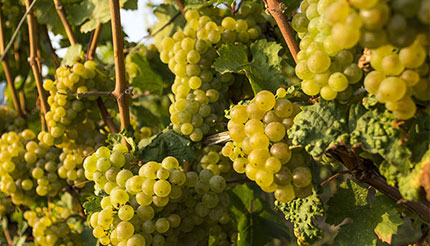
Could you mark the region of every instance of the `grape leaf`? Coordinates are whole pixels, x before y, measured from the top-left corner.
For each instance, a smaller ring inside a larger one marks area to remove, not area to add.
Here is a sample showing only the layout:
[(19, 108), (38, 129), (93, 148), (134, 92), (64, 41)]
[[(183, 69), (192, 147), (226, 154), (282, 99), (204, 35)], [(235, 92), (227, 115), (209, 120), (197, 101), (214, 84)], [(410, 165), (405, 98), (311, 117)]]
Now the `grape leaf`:
[(410, 128), (408, 134), (408, 144), (407, 142), (409, 148), (412, 152), (412, 160), (416, 162), (420, 161), (425, 153), (429, 150), (430, 144), (430, 123), (429, 125), (430, 119), (430, 107), (427, 107), (426, 109), (416, 116), (412, 126)]
[(180, 30), (184, 27), (186, 22), (184, 17), (174, 5), (168, 4), (162, 4), (154, 10), (154, 15), (158, 18), (158, 22), (154, 26), (153, 30), (151, 32), (157, 31), (158, 33), (154, 34), (153, 39), (154, 37), (154, 43), (158, 50), (161, 50), (160, 44), (161, 46), (162, 41), (165, 37), (172, 36), (176, 31)]
[(255, 94), (256, 93), (261, 90), (269, 90), (274, 92), (282, 85), (287, 85), (287, 78), (281, 69), (282, 58), (278, 54), (282, 47), (281, 45), (275, 42), (268, 42), (264, 39), (255, 42), (250, 45), (250, 51), (252, 55), (252, 59), (249, 63), (249, 59), (247, 55), (248, 51), (245, 45), (241, 44), (240, 45), (228, 44), (224, 45), (218, 50), (219, 56), (214, 62), (213, 66), (218, 72), (223, 73), (229, 72), (244, 73), (248, 78)]
[(87, 216), (87, 220), (89, 220), (90, 219), (92, 214), (101, 210), (102, 210), (100, 203), (102, 199), (102, 196), (99, 196), (93, 195), (89, 197), (88, 196), (87, 201), (86, 200), (83, 204), (84, 211)]
[(138, 88), (142, 91), (148, 91), (152, 93), (152, 94), (156, 94), (161, 95), (164, 89), (167, 85), (165, 84), (161, 75), (153, 71), (147, 57), (140, 54), (141, 53), (135, 53), (131, 54), (131, 61), (136, 64), (139, 72), (136, 76), (131, 79), (131, 85)]
[(239, 246), (245, 246), (264, 245), (275, 238), (291, 238), (285, 226), (280, 219), (272, 209), (268, 203), (256, 196), (253, 190), (246, 184), (241, 185), (238, 185), (228, 191), (231, 203), (230, 201), (229, 211), (232, 219), (239, 232), (237, 244)]
[(323, 205), (317, 194), (314, 192), (312, 195), (305, 198), (298, 198), (291, 201), (287, 203), (282, 203), (278, 201), (275, 201), (275, 207), (281, 211), (285, 214), (285, 218), (291, 222), (294, 226), (294, 232), (297, 238), (298, 245), (311, 245), (317, 240), (321, 238), (321, 230), (314, 222), (315, 219), (324, 215), (324, 210)]
[(83, 229), (82, 233), (79, 234), (80, 237), (83, 243), (83, 246), (90, 246), (99, 245), (97, 244), (97, 240), (93, 235), (93, 231), (90, 227), (86, 226)]
[(288, 132), (289, 137), (292, 139), (294, 145), (300, 145), (304, 146), (306, 151), (313, 156), (321, 156), (324, 152), (336, 139), (347, 131), (347, 120), (346, 118), (348, 107), (337, 102), (330, 102), (321, 100), (321, 102), (314, 105), (302, 107), (303, 111), (298, 114), (295, 118), (293, 127)]
[[(185, 9), (198, 9), (206, 7), (211, 5), (215, 3), (220, 4), (220, 2), (225, 2), (227, 1), (213, 0), (186, 0), (184, 1), (185, 7)], [(233, 2), (233, 0), (229, 0), (226, 2), (228, 2), (227, 4), (231, 2)]]
[(70, 16), (69, 20), (70, 20), (71, 24), (76, 25), (82, 25), (80, 29), (83, 33), (89, 32), (93, 30), (100, 24), (107, 23), (110, 19), (110, 8), (108, 3), (104, 0), (83, 0), (80, 4), (76, 4), (71, 6), (67, 9)]
[(137, 151), (138, 159), (144, 163), (150, 161), (155, 161), (160, 162), (167, 156), (172, 156), (176, 158), (182, 164), (186, 161), (192, 163), (195, 157), (195, 149), (193, 145), (192, 141), (185, 137), (178, 134), (171, 130), (167, 131), (159, 134), (147, 145)]
[[(376, 245), (378, 241), (377, 233), (385, 240), (391, 239), (392, 235), (397, 232), (397, 229), (402, 223), (394, 202), (383, 195), (379, 194), (375, 195), (372, 205), (367, 202), (368, 189), (350, 180), (339, 185), (337, 193), (328, 201), (327, 217), (326, 222), (330, 224), (337, 225), (344, 222), (341, 226), (335, 240), (340, 246), (350, 246), (352, 241), (355, 245), (368, 246)], [(343, 221), (347, 218), (350, 218), (349, 221)]]
[(374, 230), (380, 240), (384, 242), (391, 243), (392, 237), (395, 233), (396, 234), (399, 226), (402, 225), (403, 221), (398, 213), (394, 208), (392, 202), (386, 197), (378, 194), (372, 206), (380, 211), (384, 211), (384, 209), (387, 209), (385, 213), (383, 213), (381, 217), (382, 221), (377, 224)]
[(61, 63), (61, 65), (73, 65), (74, 63), (73, 61), (74, 57), (79, 56), (81, 56), (82, 52), (82, 45), (80, 44), (74, 44), (76, 45), (72, 45), (68, 48), (66, 53)]
[[(58, 15), (56, 11), (55, 6), (52, 0), (39, 0), (36, 4), (35, 9), (34, 7), (34, 12), (37, 19), (40, 24), (46, 24), (51, 31), (55, 34), (61, 34), (62, 36), (66, 36), (66, 34), (64, 28)], [(63, 5), (65, 5), (64, 2)]]
[(218, 49), (219, 57), (214, 61), (213, 66), (218, 72), (222, 73), (243, 72), (249, 64), (247, 54), (247, 47), (243, 44), (240, 43), (236, 45), (234, 44), (227, 44), (223, 45)]
[(365, 110), (361, 104), (352, 105), (353, 108), (351, 112), (361, 111), (362, 113), (355, 114), (350, 114), (349, 123), (350, 127), (350, 145), (359, 144), (363, 147), (362, 148), (371, 153), (379, 153), (382, 157), (401, 171), (407, 170), (411, 167), (409, 159), (410, 151), (402, 140), (402, 136), (406, 133), (401, 128), (395, 125), (396, 120), (392, 114), (385, 110), (383, 111), (377, 108), (370, 110)]
[(120, 3), (121, 8), (128, 10), (136, 10), (138, 9), (138, 5), (137, 0), (121, 0)]

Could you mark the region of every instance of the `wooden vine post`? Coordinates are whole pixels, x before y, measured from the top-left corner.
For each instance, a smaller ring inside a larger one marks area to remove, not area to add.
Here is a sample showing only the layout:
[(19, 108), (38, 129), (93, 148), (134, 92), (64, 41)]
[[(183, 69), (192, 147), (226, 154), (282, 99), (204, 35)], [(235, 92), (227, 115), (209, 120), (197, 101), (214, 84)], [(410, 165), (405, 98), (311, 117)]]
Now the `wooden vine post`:
[[(18, 95), (14, 84), (14, 80), (10, 70), (9, 64), (6, 57), (2, 60), (2, 63), (7, 83), (12, 96), (12, 99), (14, 106), (15, 109), (21, 117), (24, 117), (25, 115), (21, 107)], [(1, 10), (0, 11), (0, 52), (2, 55), (5, 51), (4, 39), (3, 28), (3, 18)]]
[(112, 94), (116, 98), (119, 109), (121, 125), (121, 130), (127, 129), (130, 123), (129, 101), (129, 97), (128, 93), (125, 93), (128, 88), (128, 81), (126, 80), (123, 48), (124, 48), (123, 42), (123, 38), (121, 26), (120, 13), (119, 0), (109, 0), (110, 4), (111, 20), (113, 43), (115, 63), (115, 88)]
[[(47, 101), (46, 95), (43, 88), (43, 79), (38, 64), (36, 60), (37, 56), (38, 45), (37, 41), (36, 24), (35, 18), (32, 11), (30, 11), (27, 16), (27, 20), (29, 33), (30, 53), (28, 60), (33, 72), (34, 77), (35, 79), (38, 92), (41, 110), (45, 116), (48, 111), (49, 107)], [(25, 0), (26, 9), (28, 10), (31, 4), (32, 0)]]

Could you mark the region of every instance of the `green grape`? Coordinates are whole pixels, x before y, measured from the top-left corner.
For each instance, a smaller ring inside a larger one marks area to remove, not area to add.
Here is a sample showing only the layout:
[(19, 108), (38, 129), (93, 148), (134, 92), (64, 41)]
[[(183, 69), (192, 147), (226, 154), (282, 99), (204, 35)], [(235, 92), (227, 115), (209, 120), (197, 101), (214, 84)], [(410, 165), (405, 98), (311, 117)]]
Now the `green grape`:
[(270, 91), (266, 91), (265, 90), (258, 92), (255, 97), (255, 101), (257, 108), (258, 108), (263, 111), (267, 111), (271, 109), (275, 106), (276, 102), (275, 96)]
[(345, 90), (348, 86), (348, 81), (347, 77), (343, 74), (338, 72), (334, 73), (329, 77), (328, 83), (328, 86), (333, 90), (337, 92), (340, 92)]
[(127, 205), (123, 205), (118, 211), (118, 215), (120, 219), (124, 221), (128, 221), (133, 218), (134, 214), (134, 210), (131, 206)]
[(142, 205), (137, 208), (136, 213), (140, 219), (141, 218), (143, 221), (150, 220), (154, 217), (155, 212), (153, 208), (150, 206), (146, 205)]
[(168, 231), (170, 227), (170, 225), (169, 221), (165, 218), (160, 218), (156, 220), (155, 225), (155, 230), (159, 233), (164, 233)]
[(301, 86), (304, 93), (310, 96), (314, 96), (318, 94), (320, 90), (320, 85), (318, 84), (313, 80), (303, 80)]
[[(272, 142), (278, 142), (282, 140), (285, 136), (286, 133), (283, 124), (278, 122), (270, 122), (265, 128), (265, 134), (269, 139)], [(253, 144), (252, 140), (255, 135), (254, 134), (252, 138), (251, 136), (251, 145)]]
[(154, 191), (155, 194), (160, 197), (165, 197), (169, 195), (171, 190), (171, 186), (169, 182), (165, 180), (159, 180), (155, 182), (153, 187)]
[(292, 175), (292, 183), (297, 187), (302, 188), (307, 186), (311, 183), (312, 179), (312, 176), (310, 171), (309, 168), (303, 167), (298, 167), (294, 169)]
[(316, 52), (312, 54), (308, 57), (307, 64), (307, 65), (309, 69), (312, 73), (321, 73), (327, 70), (330, 66), (331, 62), (329, 57), (325, 52), (321, 51), (316, 51)]
[(367, 91), (372, 94), (377, 94), (379, 87), (381, 83), (385, 78), (385, 76), (382, 72), (374, 71), (373, 71), (366, 75), (366, 76), (364, 80), (364, 85)]
[(129, 201), (129, 196), (125, 190), (118, 188), (116, 188), (112, 190), (110, 196), (111, 194), (111, 202), (113, 206), (115, 206), (119, 204), (124, 204)]
[(377, 96), (378, 101), (383, 102), (392, 101), (396, 101), (400, 99), (405, 95), (406, 91), (406, 86), (405, 82), (401, 79), (396, 77), (388, 77), (381, 81), (378, 90), (376, 97)]
[(117, 236), (119, 240), (126, 240), (130, 238), (131, 238), (134, 233), (134, 227), (131, 223), (126, 221), (121, 221), (116, 227)]
[(287, 185), (283, 186), (278, 186), (274, 193), (275, 199), (279, 201), (279, 202), (286, 203), (292, 200), (295, 196), (294, 190), (292, 186), (290, 185)]

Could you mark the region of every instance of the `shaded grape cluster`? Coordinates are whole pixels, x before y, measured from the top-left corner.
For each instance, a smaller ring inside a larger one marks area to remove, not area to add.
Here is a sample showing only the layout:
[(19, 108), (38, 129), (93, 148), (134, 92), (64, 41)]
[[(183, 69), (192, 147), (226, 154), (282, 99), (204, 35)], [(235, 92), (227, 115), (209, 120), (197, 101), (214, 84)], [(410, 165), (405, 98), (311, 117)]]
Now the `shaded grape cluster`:
[(216, 145), (212, 145), (214, 146), (210, 146), (203, 148), (203, 154), (201, 158), (200, 157), (199, 165), (197, 169), (197, 170), (208, 169), (212, 171), (215, 175), (221, 175), (226, 177), (230, 176), (231, 172), (233, 171), (232, 167), (232, 163), (230, 159), (226, 157), (222, 154), (222, 146)]
[(79, 246), (84, 245), (79, 233), (73, 225), (67, 223), (68, 217), (73, 214), (72, 210), (49, 202), (48, 207), (38, 207), (32, 210), (28, 210), (24, 212), (24, 218), (32, 229), (32, 234), (34, 238), (34, 242), (36, 245), (53, 246)]
[(0, 105), (0, 119), (2, 120), (0, 124), (0, 134), (6, 131), (15, 131), (17, 132), (25, 129), (25, 120), (21, 117), (20, 117), (16, 111), (7, 106)]
[(292, 126), (294, 116), (299, 112), (299, 108), (287, 99), (284, 98), (286, 93), (284, 89), (279, 89), (276, 97), (272, 92), (263, 90), (257, 93), (254, 99), (247, 105), (237, 105), (232, 108), (230, 112), (230, 120), (228, 123), (228, 128), (230, 136), (233, 141), (226, 144), (222, 150), (223, 155), (228, 156), (233, 162), (233, 169), (238, 173), (245, 173), (248, 178), (254, 181), (266, 192), (274, 192), (275, 198), (282, 202), (287, 202), (291, 200), (295, 197), (295, 187), (300, 188), (312, 188), (311, 182), (313, 177), (308, 167), (295, 167), (291, 170), (287, 165), (291, 158), (291, 151), (288, 144), (288, 138), (286, 131)]
[(211, 233), (222, 245), (230, 245), (224, 227), (229, 225), (230, 219), (226, 211), (228, 196), (223, 192), (226, 188), (226, 182), (224, 178), (213, 174), (209, 169), (204, 169), (198, 174), (194, 172), (184, 172), (175, 157), (166, 157), (160, 163), (153, 161), (148, 162), (137, 168), (129, 163), (133, 158), (124, 145), (118, 144), (113, 147), (112, 151), (105, 147), (101, 147), (92, 155), (85, 159), (84, 164), (86, 177), (95, 182), (96, 191), (103, 195), (100, 203), (101, 209), (90, 216), (90, 224), (93, 229), (93, 235), (104, 245), (182, 245), (195, 245), (206, 240)]

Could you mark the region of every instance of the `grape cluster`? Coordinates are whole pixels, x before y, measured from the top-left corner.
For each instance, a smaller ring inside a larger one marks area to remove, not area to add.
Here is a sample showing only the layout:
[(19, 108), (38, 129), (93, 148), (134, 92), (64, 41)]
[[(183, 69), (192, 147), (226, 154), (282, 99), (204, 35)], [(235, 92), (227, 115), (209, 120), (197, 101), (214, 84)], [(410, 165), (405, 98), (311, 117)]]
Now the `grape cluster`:
[(43, 143), (39, 142), (35, 139), (35, 135), (31, 130), (27, 129), (19, 133), (13, 132), (8, 132), (3, 134), (0, 139), (0, 162), (2, 163), (0, 167), (0, 190), (10, 196), (13, 203), (18, 205), (22, 204), (28, 206), (32, 204), (35, 196), (46, 196), (53, 197), (57, 195), (60, 190), (64, 185), (57, 173), (57, 168), (59, 161), (59, 149), (54, 147), (50, 147)]
[(362, 77), (362, 71), (356, 63), (359, 57), (355, 54), (360, 54), (361, 50), (354, 47), (360, 39), (360, 29), (362, 22), (359, 14), (350, 7), (347, 1), (341, 0), (328, 0), (314, 1), (304, 0), (300, 7), (301, 12), (294, 16), (292, 23), (293, 28), (298, 32), (301, 38), (300, 47), (300, 51), (297, 55), (298, 62), (295, 69), (297, 76), (302, 80), (302, 89), (304, 93), (311, 96), (315, 96), (319, 93), (324, 100), (333, 100), (337, 98), (344, 100), (348, 99), (351, 95), (352, 90), (350, 85), (359, 82)]
[(387, 109), (391, 111), (399, 119), (409, 119), (415, 114), (416, 106), (412, 96), (419, 100), (430, 100), (430, 88), (428, 74), (429, 68), (425, 61), (429, 58), (428, 50), (429, 41), (428, 32), (430, 19), (429, 2), (422, 0), (413, 1), (405, 0), (384, 1), (374, 0), (306, 0), (301, 3), (301, 13), (294, 16), (292, 23), (293, 27), (299, 34), (301, 38), (300, 47), (301, 51), (297, 54), (298, 63), (296, 67), (296, 74), (302, 80), (302, 89), (304, 93), (313, 96), (320, 94), (323, 99), (330, 100), (337, 98), (342, 101), (350, 97), (352, 90), (350, 84), (358, 83), (363, 77), (362, 70), (358, 67), (357, 62), (363, 51), (370, 54), (370, 64), (375, 71), (366, 74), (364, 82), (366, 90), (371, 94), (375, 95), (378, 101), (385, 104)]
[(21, 117), (18, 114), (18, 113), (7, 106), (0, 105), (0, 118), (2, 121), (0, 124), (0, 134), (6, 131), (15, 131), (15, 132), (23, 130), (25, 126), (25, 120)]
[(16, 27), (22, 15), (25, 11), (25, 9), (17, 3), (13, 1), (3, 0), (0, 1), (0, 6), (2, 14), (4, 21), (4, 26), (7, 28), (11, 28), (11, 29)]
[(221, 74), (216, 72), (211, 66), (217, 56), (216, 49), (223, 44), (236, 42), (247, 43), (261, 36), (262, 29), (258, 24), (265, 23), (261, 6), (258, 4), (246, 5), (239, 9), (239, 14), (232, 16), (227, 12), (217, 8), (205, 9), (200, 11), (190, 10), (185, 13), (187, 24), (183, 31), (178, 31), (171, 37), (167, 37), (162, 41), (160, 53), (160, 60), (167, 64), (170, 70), (176, 75), (172, 90), (175, 95), (175, 101), (170, 107), (171, 120), (173, 124), (173, 129), (178, 133), (189, 136), (192, 141), (200, 141), (204, 135), (212, 131), (216, 125), (215, 123), (222, 120), (223, 111), (227, 102), (227, 94), (229, 86), (235, 82), (235, 76), (229, 73)]
[(254, 181), (266, 192), (274, 192), (275, 198), (282, 202), (287, 202), (291, 200), (295, 197), (294, 187), (300, 188), (311, 187), (312, 176), (309, 169), (305, 167), (296, 167), (292, 173), (286, 165), (291, 160), (291, 152), (289, 148), (286, 130), (292, 126), (293, 118), (299, 111), (298, 107), (288, 100), (284, 98), (286, 93), (284, 89), (278, 89), (278, 99), (272, 92), (263, 90), (257, 93), (253, 101), (246, 105), (237, 105), (232, 108), (230, 112), (230, 120), (228, 123), (229, 135), (233, 141), (226, 144), (222, 150), (223, 155), (230, 157), (233, 161), (233, 169), (238, 173), (245, 173), (248, 178)]
[[(55, 145), (61, 148), (63, 153), (59, 156), (62, 164), (59, 168), (59, 174), (61, 178), (66, 179), (71, 184), (80, 186), (85, 179), (84, 172), (82, 166), (83, 156), (88, 155), (104, 143), (105, 137), (97, 129), (96, 122), (100, 119), (95, 101), (98, 96), (89, 96), (79, 97), (72, 95), (75, 93), (84, 93), (90, 91), (108, 91), (112, 89), (112, 83), (102, 74), (94, 61), (88, 61), (82, 63), (76, 58), (73, 66), (61, 66), (56, 71), (57, 81), (45, 80), (43, 85), (44, 89), (50, 92), (48, 99), (50, 110), (45, 116), (47, 123), (50, 128), (50, 132), (42, 132), (38, 135), (38, 139), (45, 144), (49, 146)], [(106, 104), (113, 103), (113, 99), (104, 101)]]
[(90, 218), (90, 224), (93, 228), (93, 235), (100, 240), (101, 244), (124, 245), (195, 245), (200, 241), (207, 239), (209, 233), (219, 236), (219, 240), (226, 241), (227, 237), (218, 224), (224, 225), (230, 222), (229, 218), (225, 209), (229, 199), (224, 192), (226, 185), (225, 179), (220, 176), (213, 175), (212, 171), (205, 169), (198, 174), (194, 172), (185, 173), (181, 169), (177, 160), (172, 157), (165, 157), (161, 163), (153, 161), (145, 163), (138, 169), (127, 169), (130, 156), (125, 146), (121, 144), (116, 144), (111, 151), (105, 147), (101, 147), (84, 161), (85, 173), (89, 180), (94, 180), (96, 188), (104, 191), (108, 195), (101, 198), (101, 210), (92, 214)]
[(210, 146), (203, 148), (203, 154), (201, 158), (200, 159), (199, 164), (196, 170), (200, 170), (207, 169), (211, 170), (215, 175), (229, 176), (231, 174), (232, 168), (232, 163), (230, 159), (226, 157), (222, 154), (222, 146), (216, 145), (212, 145), (214, 146)]
[(32, 234), (34, 238), (34, 242), (36, 245), (53, 246), (75, 246), (84, 245), (78, 231), (67, 223), (67, 219), (72, 213), (71, 209), (59, 206), (49, 202), (48, 207), (38, 207), (33, 210), (28, 210), (24, 212), (24, 218), (32, 229)]

